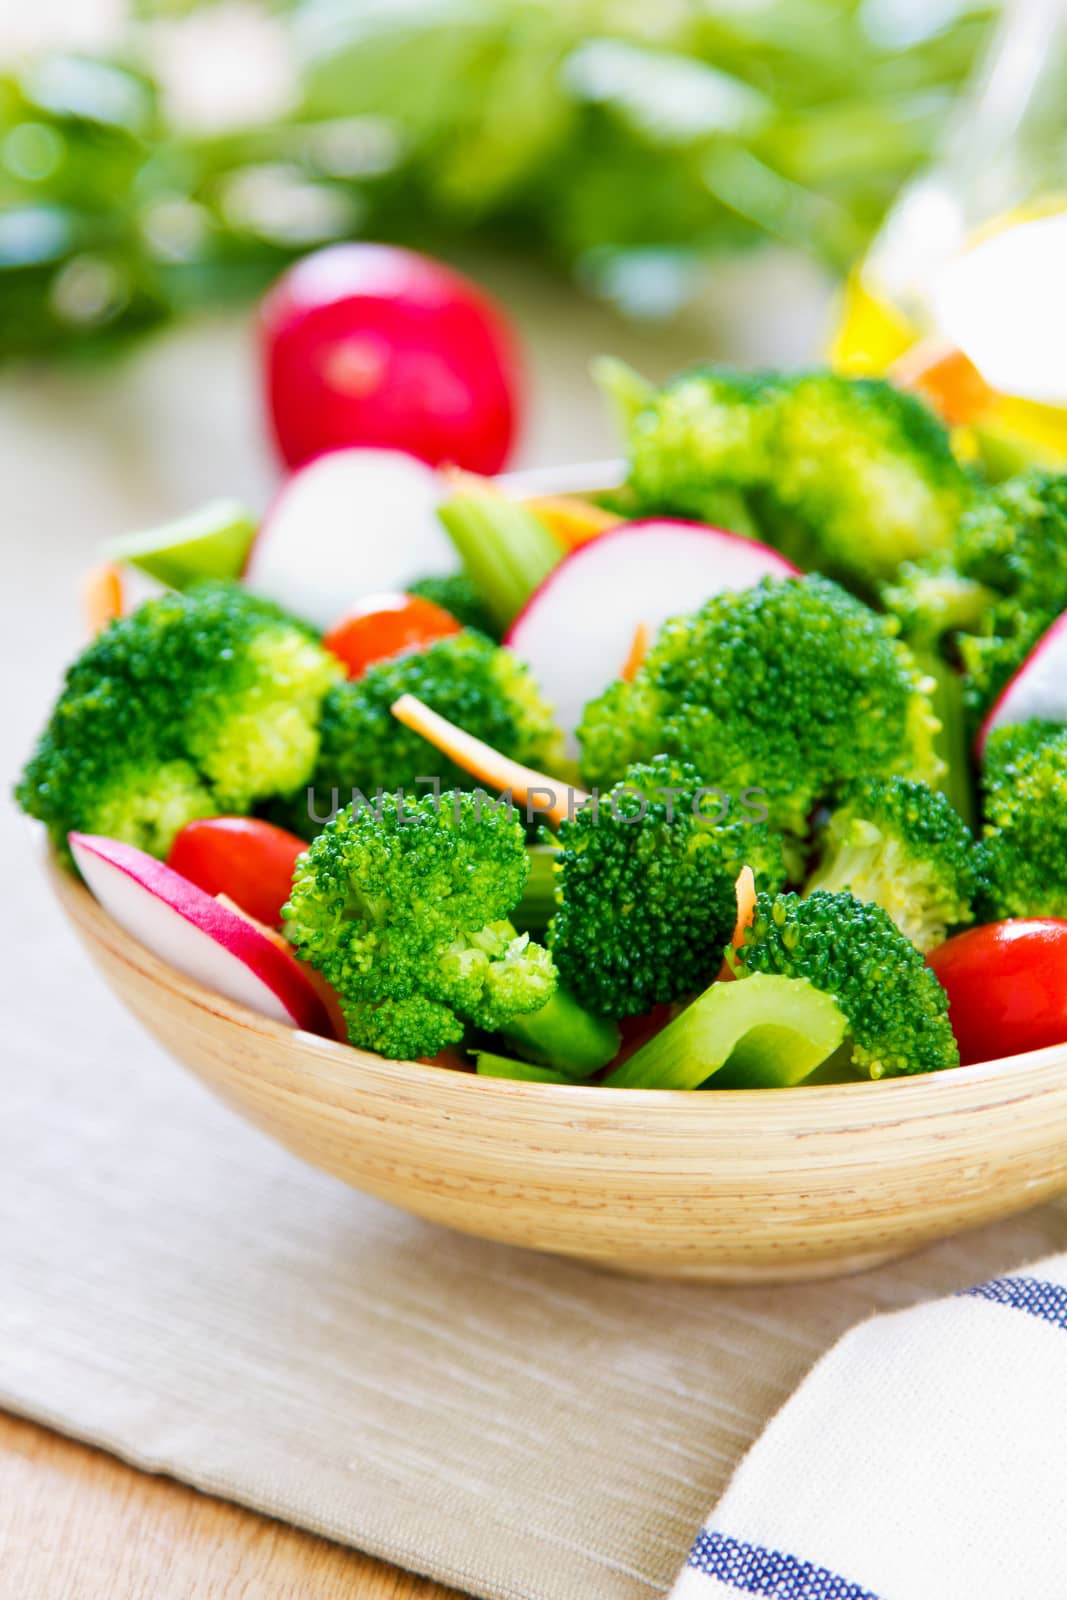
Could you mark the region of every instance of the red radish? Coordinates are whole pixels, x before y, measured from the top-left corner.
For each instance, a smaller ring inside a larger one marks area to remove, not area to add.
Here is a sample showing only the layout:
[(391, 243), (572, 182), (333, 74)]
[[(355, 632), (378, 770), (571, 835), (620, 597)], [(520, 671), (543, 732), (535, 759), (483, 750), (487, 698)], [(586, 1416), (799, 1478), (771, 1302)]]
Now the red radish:
[(243, 915), (231, 910), (155, 858), (124, 842), (73, 832), (68, 837), (77, 866), (96, 899), (122, 928), (164, 961), (215, 992), (282, 1023), (330, 1036), (333, 1031), (322, 1002), (294, 957), (257, 930)]
[(584, 706), (618, 674), (628, 659), (638, 627), (643, 623), (653, 637), (668, 618), (693, 612), (710, 597), (722, 591), (748, 588), (766, 576), (781, 578), (798, 576), (797, 569), (772, 549), (753, 540), (702, 524), (666, 519), (624, 523), (571, 552), (538, 588), (509, 630), (504, 643), (529, 665), (568, 732), (577, 726)]
[(977, 740), (977, 753), (981, 760), (990, 733), (998, 727), (1017, 724), (1033, 719), (1067, 724), (1067, 612), (1064, 612), (1045, 632), (997, 698), (981, 726)]
[(296, 467), (325, 450), (356, 444), (406, 449), (433, 465), (447, 461), (481, 474), (498, 473), (509, 455), (516, 429), (518, 398), (518, 364), (515, 340), (501, 311), (468, 279), (430, 258), (405, 249), (370, 243), (349, 243), (326, 248), (304, 258), (284, 274), (263, 303), (261, 321), (267, 394), (276, 445), (287, 466)]
[(243, 577), (249, 588), (324, 630), (345, 614), (356, 600), (370, 593), (400, 589), (420, 576), (450, 574), (457, 567), (454, 549), (435, 513), (447, 490), (436, 472), (408, 453), (392, 450), (354, 448), (326, 453), (290, 477), (265, 517), (250, 552)]
[(289, 898), (296, 861), (307, 848), (307, 842), (286, 830), (261, 819), (239, 816), (218, 816), (189, 822), (177, 833), (167, 858), (167, 866), (211, 896), (223, 895), (259, 923), (278, 926), (281, 922), (281, 908)]
[(434, 641), (460, 633), (463, 627), (448, 611), (422, 596), (397, 593), (371, 596), (361, 602), (325, 634), (322, 645), (343, 662), (350, 678), (360, 677), (374, 662), (425, 648)]
[(965, 930), (929, 953), (927, 962), (948, 994), (949, 1014), (964, 1066), (1067, 1042), (1067, 921), (1059, 919), (1012, 919)]

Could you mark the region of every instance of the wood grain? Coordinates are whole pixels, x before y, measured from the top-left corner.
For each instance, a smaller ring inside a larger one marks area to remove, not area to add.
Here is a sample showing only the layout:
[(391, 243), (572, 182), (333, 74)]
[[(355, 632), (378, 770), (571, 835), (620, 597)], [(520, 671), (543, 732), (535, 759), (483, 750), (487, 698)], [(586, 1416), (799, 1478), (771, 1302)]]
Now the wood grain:
[(454, 1592), (315, 1537), (199, 1493), (169, 1479), (142, 1474), (111, 1457), (0, 1412), (0, 1593), (8, 1600), (246, 1600), (456, 1600)]
[(52, 883), (74, 927), (117, 994), (164, 1045), (232, 1106), (310, 1163), (420, 1216), (495, 1240), (577, 1256), (625, 1272), (724, 1282), (779, 1281), (832, 1275), (868, 1267), (956, 1231), (1010, 1215), (1067, 1191), (1067, 1045), (918, 1078), (776, 1090), (685, 1093), (509, 1082), (382, 1058), (278, 1025), (214, 994), (159, 960), (122, 930), (71, 875), (53, 866)]

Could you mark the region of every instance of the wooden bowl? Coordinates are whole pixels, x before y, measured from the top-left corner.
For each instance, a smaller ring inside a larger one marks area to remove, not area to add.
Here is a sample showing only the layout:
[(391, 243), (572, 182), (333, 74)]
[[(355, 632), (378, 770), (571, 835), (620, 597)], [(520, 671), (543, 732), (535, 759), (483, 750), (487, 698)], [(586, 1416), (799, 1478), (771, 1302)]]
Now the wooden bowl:
[(52, 864), (51, 880), (70, 921), (113, 989), (155, 1037), (230, 1105), (298, 1155), (358, 1188), (433, 1221), (491, 1239), (568, 1255), (624, 1272), (735, 1283), (813, 1278), (868, 1268), (955, 1231), (1010, 1215), (1067, 1190), (1067, 1045), (920, 1078), (779, 1090), (693, 1093), (524, 1084), (389, 1060), (278, 1025), (213, 993), (161, 962), (117, 926), (76, 879)]

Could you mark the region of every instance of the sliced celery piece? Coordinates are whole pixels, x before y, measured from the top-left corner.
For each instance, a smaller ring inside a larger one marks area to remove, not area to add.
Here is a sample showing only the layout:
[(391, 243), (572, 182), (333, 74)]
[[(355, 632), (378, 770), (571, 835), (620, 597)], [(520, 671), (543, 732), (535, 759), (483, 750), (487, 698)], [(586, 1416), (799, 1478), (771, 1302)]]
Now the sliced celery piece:
[(563, 558), (564, 550), (548, 528), (520, 502), (510, 500), (491, 486), (466, 486), (438, 509), (438, 514), (455, 547), (465, 569), (501, 631), (509, 626), (541, 583)]
[(716, 983), (604, 1080), (607, 1086), (660, 1089), (696, 1089), (715, 1076), (715, 1087), (759, 1088), (791, 1086), (806, 1078), (839, 1047), (847, 1031), (847, 1021), (834, 1000), (803, 980), (758, 973), (743, 979)]
[(476, 1056), (478, 1074), (513, 1080), (561, 1084), (574, 1081), (558, 1071), (489, 1052), (477, 1051)]

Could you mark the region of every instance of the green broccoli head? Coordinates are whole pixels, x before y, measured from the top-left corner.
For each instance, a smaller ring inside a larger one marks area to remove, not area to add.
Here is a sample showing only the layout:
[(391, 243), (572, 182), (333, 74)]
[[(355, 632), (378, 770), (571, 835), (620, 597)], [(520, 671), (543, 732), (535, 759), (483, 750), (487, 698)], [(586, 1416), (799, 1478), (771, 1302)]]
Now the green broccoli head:
[(958, 646), (965, 673), (965, 695), (969, 710), (977, 717), (985, 712), (1048, 627), (1067, 607), (1067, 474), (1032, 472), (997, 486), (961, 521), (953, 554), (958, 572), (991, 592), (992, 602), (983, 612), (974, 631), (960, 638)]
[(974, 921), (972, 904), (976, 888), (974, 841), (969, 829), (944, 795), (922, 784), (899, 778), (860, 780), (848, 788), (822, 833), (820, 861), (804, 893), (850, 891), (858, 900), (876, 903), (886, 910), (899, 928), (920, 950), (927, 951), (943, 941), (949, 928)]
[(1067, 726), (1035, 720), (994, 730), (986, 741), (982, 779), (984, 836), (978, 848), (981, 883), (980, 908), (986, 921), (1012, 917), (1067, 917)]
[(16, 790), (21, 807), (46, 823), (58, 848), (65, 853), (66, 834), (72, 829), (107, 834), (164, 856), (176, 832), (188, 821), (223, 811), (245, 811), (255, 799), (289, 790), (309, 777), (318, 748), (318, 717), (325, 692), (342, 670), (307, 630), (273, 606), (232, 585), (214, 584), (154, 599), (107, 627), (72, 664), (49, 722)]
[(370, 797), (378, 791), (415, 790), (416, 780), (437, 777), (443, 789), (472, 789), (476, 782), (420, 736), (394, 719), (390, 708), (402, 694), (413, 694), (440, 714), (509, 757), (540, 770), (553, 771), (562, 756), (562, 739), (551, 711), (529, 671), (518, 659), (475, 631), (465, 631), (431, 644), (427, 649), (374, 664), (359, 678), (334, 687), (324, 700), (320, 748), (312, 780), (314, 803), (309, 806), (304, 795), (293, 804), (290, 825), (307, 836), (318, 827), (313, 816), (326, 817), (335, 804), (334, 791), (342, 803), (356, 789)]
[(780, 843), (762, 822), (721, 820), (722, 802), (703, 786), (696, 768), (662, 755), (648, 763), (632, 767), (621, 784), (561, 825), (555, 871), (557, 907), (548, 942), (564, 983), (592, 1011), (615, 1017), (634, 1015), (707, 986), (721, 966), (721, 951), (736, 921), (735, 881), (743, 864), (753, 865), (760, 887), (778, 890), (786, 879)]
[(750, 789), (762, 791), (771, 825), (803, 837), (814, 804), (832, 799), (849, 780), (870, 775), (897, 775), (934, 782), (943, 769), (932, 744), (938, 725), (929, 700), (930, 684), (920, 674), (908, 650), (894, 638), (894, 625), (826, 578), (811, 576), (799, 580), (765, 581), (747, 591), (716, 595), (696, 615), (666, 623), (632, 683), (616, 683), (586, 708), (578, 734), (587, 781), (602, 787), (620, 779), (629, 765), (663, 752), (691, 763), (707, 783), (740, 801)]
[(708, 366), (684, 372), (653, 392), (633, 411), (629, 428), (630, 488), (647, 508), (700, 516), (723, 488), (755, 489), (774, 476), (774, 432), (783, 381), (773, 374), (746, 374)]
[(947, 996), (917, 948), (899, 931), (889, 914), (878, 905), (862, 902), (848, 893), (816, 891), (804, 899), (792, 894), (758, 896), (753, 921), (739, 950), (727, 953), (730, 965), (739, 979), (757, 973), (803, 979), (834, 1000), (848, 1020), (853, 1066), (872, 1079), (928, 1072), (959, 1065), (959, 1051), (949, 1023)]
[(920, 649), (940, 647), (958, 656), (965, 670), (965, 699), (973, 720), (980, 718), (1052, 622), (1067, 608), (1067, 475), (1034, 470), (985, 491), (961, 517), (951, 547), (927, 560), (906, 566), (882, 594), (883, 604), (900, 620), (904, 635)]
[(766, 539), (805, 564), (872, 589), (900, 566), (945, 546), (971, 493), (969, 480), (954, 458), (946, 431), (921, 400), (881, 380), (850, 379), (826, 373), (791, 376), (770, 373), (743, 375), (712, 367), (682, 374), (632, 408), (627, 431), (631, 490), (645, 510), (704, 516), (715, 511), (724, 487), (744, 492)]
[(430, 1056), (462, 1039), (467, 1022), (492, 1031), (518, 1015), (539, 1010), (556, 991), (557, 971), (546, 949), (517, 934), (507, 917), (522, 895), (528, 868), (522, 827), (478, 796), (457, 791), (416, 801), (385, 800), (378, 806), (347, 806), (324, 828), (297, 863), (290, 901), (283, 910), (287, 934), (300, 956), (320, 970), (337, 991), (352, 1043), (394, 1058)]
[(848, 378), (822, 373), (793, 379), (780, 402), (771, 493), (801, 517), (816, 537), (824, 569), (874, 587), (900, 566), (947, 545), (972, 490), (952, 452), (946, 430), (921, 400), (881, 380)]
[(406, 592), (429, 600), (440, 606), (465, 627), (476, 630), (495, 640), (499, 640), (499, 631), (477, 587), (466, 573), (457, 573), (444, 576), (428, 576), (407, 584)]

